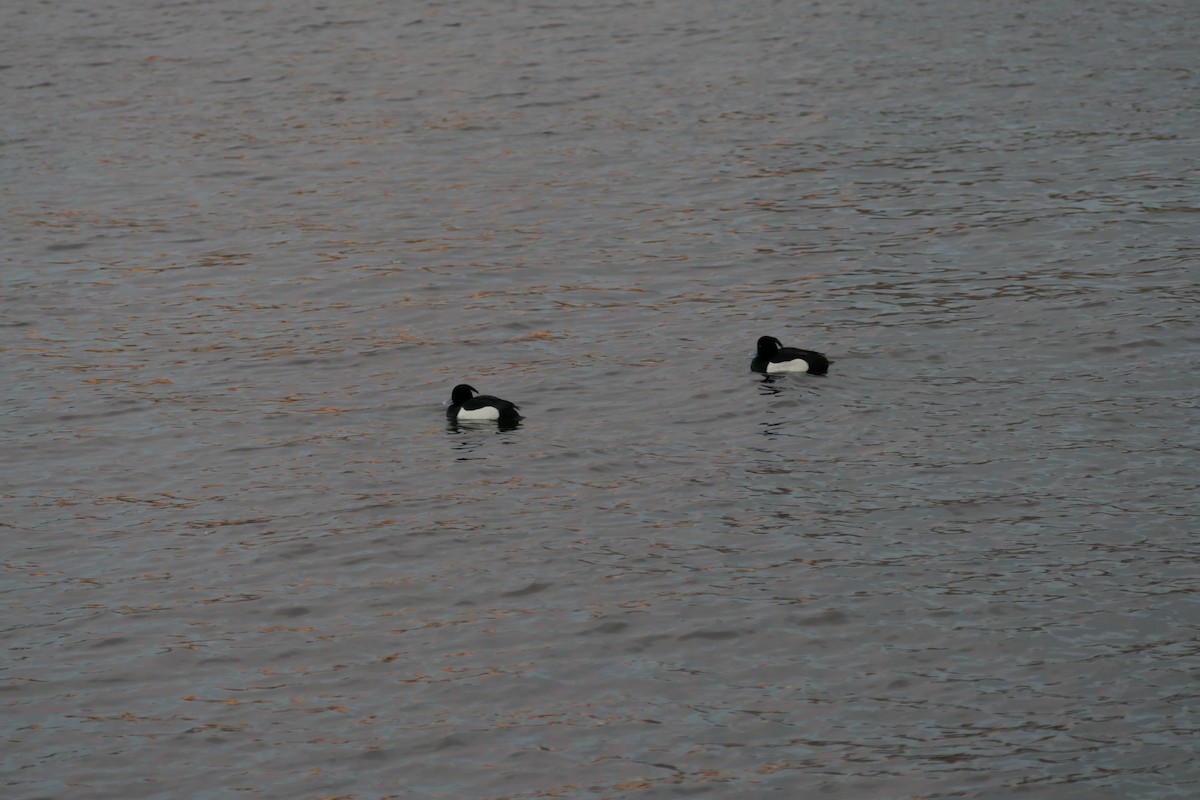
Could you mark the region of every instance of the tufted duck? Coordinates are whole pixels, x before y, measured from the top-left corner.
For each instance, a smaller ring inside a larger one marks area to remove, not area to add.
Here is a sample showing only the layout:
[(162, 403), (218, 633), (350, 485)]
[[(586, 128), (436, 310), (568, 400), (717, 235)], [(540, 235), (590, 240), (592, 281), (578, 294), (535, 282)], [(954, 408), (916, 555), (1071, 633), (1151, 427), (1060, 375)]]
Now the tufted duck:
[(459, 384), (452, 389), (451, 403), (446, 412), (448, 418), (459, 421), (498, 420), (502, 422), (513, 422), (520, 419), (518, 407), (510, 401), (487, 395), (479, 395), (477, 390), (466, 384)]
[(789, 372), (808, 372), (815, 375), (822, 375), (826, 373), (830, 363), (826, 356), (818, 352), (796, 348), (784, 347), (778, 339), (768, 336), (762, 336), (757, 343), (757, 354), (751, 364), (751, 370), (770, 374)]

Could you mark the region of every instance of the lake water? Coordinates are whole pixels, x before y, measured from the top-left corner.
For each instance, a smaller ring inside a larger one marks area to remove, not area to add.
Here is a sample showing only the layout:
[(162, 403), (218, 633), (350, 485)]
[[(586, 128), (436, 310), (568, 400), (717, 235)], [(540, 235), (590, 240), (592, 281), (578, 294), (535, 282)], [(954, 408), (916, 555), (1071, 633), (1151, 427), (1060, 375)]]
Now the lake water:
[[(3, 427), (2, 797), (45, 798), (985, 798), (1189, 799), (1200, 795), (1200, 514), (1196, 511), (1200, 76), (1196, 2), (817, 2), (678, 0), (594, 3), (12, 1), (0, 7), (4, 251), (0, 259)], [(527, 418), (514, 429), (447, 426), (443, 405), (459, 381), (519, 403)], [(747, 368), (759, 335), (828, 353), (831, 373), (764, 379)]]

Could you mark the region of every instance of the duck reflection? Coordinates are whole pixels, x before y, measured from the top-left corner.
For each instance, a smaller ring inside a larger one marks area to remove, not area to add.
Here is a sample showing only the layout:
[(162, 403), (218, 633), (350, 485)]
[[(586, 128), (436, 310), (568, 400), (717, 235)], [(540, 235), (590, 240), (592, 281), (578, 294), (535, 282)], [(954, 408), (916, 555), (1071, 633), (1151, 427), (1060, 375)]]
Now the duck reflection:
[(784, 386), (778, 382), (784, 379), (779, 376), (773, 375), (764, 375), (759, 383), (758, 389), (760, 394), (766, 396), (773, 396), (778, 395), (784, 390)]
[(446, 426), (447, 433), (454, 435), (468, 435), (475, 434), (480, 435), (506, 433), (520, 429), (523, 423), (522, 419), (505, 421), (492, 420), (464, 421), (449, 419)]
[(488, 442), (499, 436), (510, 441), (501, 443), (511, 443), (510, 436), (522, 426), (521, 420), (509, 421), (488, 421), (462, 422), (448, 419), (446, 429), (447, 436), (454, 437), (451, 446), (458, 455), (456, 460), (469, 460), (473, 458), (482, 458), (482, 455), (476, 456), (472, 455)]
[(785, 373), (763, 375), (757, 382), (760, 395), (767, 396), (778, 396), (786, 393), (792, 396), (815, 395), (820, 394), (824, 388), (819, 382), (823, 376), (814, 376), (818, 380), (797, 380), (793, 375)]
[(788, 436), (787, 421), (778, 421), (776, 422), (762, 422), (758, 423), (761, 434), (768, 437), (779, 436)]

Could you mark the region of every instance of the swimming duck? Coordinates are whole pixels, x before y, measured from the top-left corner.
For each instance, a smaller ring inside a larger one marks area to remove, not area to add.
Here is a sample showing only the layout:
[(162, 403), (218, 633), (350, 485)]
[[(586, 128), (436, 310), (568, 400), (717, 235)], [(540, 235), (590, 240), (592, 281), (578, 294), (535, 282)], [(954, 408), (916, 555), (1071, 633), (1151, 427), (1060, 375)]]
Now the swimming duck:
[(764, 335), (757, 340), (757, 354), (751, 363), (751, 370), (770, 374), (790, 372), (806, 372), (816, 375), (826, 374), (830, 363), (826, 356), (818, 352), (797, 348), (783, 347), (781, 342), (776, 338)]
[(452, 389), (451, 404), (445, 413), (449, 419), (460, 421), (498, 420), (502, 422), (513, 422), (519, 420), (521, 416), (516, 405), (512, 402), (488, 395), (479, 395), (477, 390), (467, 384), (459, 384)]

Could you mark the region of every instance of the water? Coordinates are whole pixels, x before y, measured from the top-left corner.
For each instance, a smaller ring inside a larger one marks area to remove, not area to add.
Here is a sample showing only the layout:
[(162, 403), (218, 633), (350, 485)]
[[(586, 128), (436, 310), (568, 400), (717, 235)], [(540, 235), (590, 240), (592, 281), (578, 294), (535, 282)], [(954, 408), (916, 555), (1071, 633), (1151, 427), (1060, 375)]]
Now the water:
[[(727, 3), (666, 0), (614, 4), (74, 2), (0, 8), (4, 94), (3, 313), (4, 798), (447, 797), (1193, 798), (1200, 789), (1196, 475), (1197, 88), (1194, 3)], [(766, 380), (747, 371), (755, 338), (765, 334), (831, 355), (831, 374)], [(519, 428), (447, 427), (442, 406), (459, 381), (522, 404)]]

